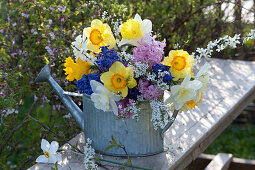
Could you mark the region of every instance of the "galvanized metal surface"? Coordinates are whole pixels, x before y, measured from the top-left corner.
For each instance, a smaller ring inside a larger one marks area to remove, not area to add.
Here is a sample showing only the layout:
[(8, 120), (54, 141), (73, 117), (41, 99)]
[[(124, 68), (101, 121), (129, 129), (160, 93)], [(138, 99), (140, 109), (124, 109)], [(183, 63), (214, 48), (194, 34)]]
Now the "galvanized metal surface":
[(141, 108), (139, 121), (134, 120), (130, 119), (124, 121), (115, 119), (116, 117), (113, 112), (104, 112), (95, 108), (93, 103), (88, 95), (83, 94), (83, 113), (80, 109), (67, 94), (57, 83), (50, 75), (49, 65), (46, 65), (39, 74), (36, 79), (37, 82), (47, 82), (51, 85), (58, 95), (61, 100), (70, 112), (84, 132), (85, 136), (93, 141), (92, 145), (96, 151), (106, 154), (110, 155), (119, 156), (125, 156), (126, 154), (122, 149), (118, 149), (115, 147), (105, 152), (104, 151), (110, 144), (109, 142), (112, 136), (119, 142), (123, 143), (129, 155), (137, 157), (140, 156), (146, 156), (155, 154), (159, 153), (163, 151), (163, 139), (162, 135), (172, 124), (178, 112), (179, 111), (175, 111), (173, 116), (170, 121), (163, 130), (154, 130), (153, 124), (151, 121), (152, 111), (149, 102), (147, 101), (142, 102), (139, 107)]
[(152, 155), (163, 151), (163, 140), (161, 136), (161, 130), (154, 130), (153, 125), (151, 121), (151, 108), (149, 102), (143, 102), (139, 107), (141, 108), (139, 121), (128, 119), (124, 121), (115, 119), (116, 117), (113, 112), (104, 112), (95, 108), (93, 103), (90, 98), (90, 97), (84, 94), (83, 99), (84, 112), (85, 120), (85, 130), (84, 130), (86, 138), (90, 138), (93, 142), (92, 145), (96, 151), (110, 155), (119, 156), (123, 155), (124, 157), (125, 153), (122, 149), (112, 148), (106, 152), (104, 152), (105, 148), (112, 144), (108, 143), (113, 135), (117, 142), (121, 141), (126, 148), (129, 155), (134, 156), (141, 156)]

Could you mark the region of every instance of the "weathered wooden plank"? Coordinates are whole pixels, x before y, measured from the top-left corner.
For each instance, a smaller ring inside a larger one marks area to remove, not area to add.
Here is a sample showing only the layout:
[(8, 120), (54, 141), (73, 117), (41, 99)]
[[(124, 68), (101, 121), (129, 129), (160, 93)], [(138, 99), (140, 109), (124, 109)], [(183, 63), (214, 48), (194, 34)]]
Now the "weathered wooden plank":
[[(221, 133), (231, 122), (235, 116), (236, 117), (239, 113), (242, 107), (238, 108), (237, 106), (235, 110), (231, 107), (231, 103), (234, 104), (239, 104), (241, 103), (232, 103), (235, 101), (240, 101), (238, 100), (233, 100), (237, 97), (233, 96), (227, 98), (221, 102), (221, 104), (212, 111), (211, 116), (212, 119), (210, 119), (210, 114), (206, 115), (204, 119), (200, 120), (197, 124), (199, 124), (205, 120), (204, 122), (206, 122), (205, 127), (207, 123), (211, 127), (200, 139), (200, 135), (194, 135), (197, 139), (196, 143), (195, 143), (191, 146), (189, 150), (185, 151), (183, 155), (182, 154), (178, 160), (177, 158), (177, 162), (172, 165), (171, 169), (181, 169), (186, 166), (182, 163), (181, 162), (187, 163), (187, 164), (191, 162), (189, 156), (190, 158), (190, 154), (195, 156), (193, 157), (195, 158), (199, 155), (194, 153), (199, 153), (197, 150), (200, 150), (200, 153)], [(255, 89), (253, 88), (254, 89), (250, 89), (249, 94), (251, 95), (248, 95), (244, 96), (243, 101), (245, 101), (240, 104), (244, 103), (251, 100), (251, 98), (254, 98)], [(202, 127), (198, 125), (189, 130), (194, 131), (197, 129)], [(230, 112), (227, 112), (226, 108), (228, 108)], [(226, 112), (226, 114), (225, 115), (219, 113), (223, 113)], [(178, 141), (182, 140), (181, 139), (181, 138), (177, 140)], [(189, 135), (190, 137), (193, 135)], [(191, 151), (192, 153), (188, 152)]]
[(233, 155), (231, 154), (220, 153), (215, 156), (215, 157), (208, 165), (205, 169), (206, 170), (226, 170), (228, 169), (233, 157)]
[[(215, 155), (205, 154), (201, 154), (198, 158), (191, 163), (187, 168), (187, 170), (201, 170), (205, 169), (210, 162), (217, 156)], [(255, 160), (242, 159), (238, 158), (233, 158), (230, 164), (229, 169), (232, 170), (254, 170), (255, 168)]]

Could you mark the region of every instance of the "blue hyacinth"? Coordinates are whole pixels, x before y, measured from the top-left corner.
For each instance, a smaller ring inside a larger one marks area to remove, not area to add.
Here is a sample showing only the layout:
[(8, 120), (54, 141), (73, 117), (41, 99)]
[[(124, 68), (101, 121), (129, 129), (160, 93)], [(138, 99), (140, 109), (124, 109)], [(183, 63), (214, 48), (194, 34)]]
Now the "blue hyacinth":
[(165, 66), (161, 64), (156, 64), (156, 65), (152, 67), (153, 72), (156, 73), (157, 77), (158, 76), (158, 72), (163, 72), (167, 71), (167, 75), (166, 73), (163, 77), (163, 82), (168, 83), (170, 83), (174, 77), (173, 78), (169, 70), (169, 67)]
[(100, 79), (100, 74), (98, 73), (94, 74), (89, 74), (86, 76), (87, 75), (83, 75), (83, 77), (79, 80), (77, 82), (77, 89), (82, 93), (86, 93), (87, 95), (91, 95), (93, 92), (90, 85), (90, 81), (93, 80), (100, 82), (101, 82)]
[(100, 49), (101, 47), (101, 52), (99, 53), (98, 60), (96, 60), (96, 62), (98, 66), (99, 69), (104, 72), (109, 71), (109, 69), (112, 65), (114, 62), (119, 61), (123, 63), (125, 65), (126, 65), (124, 61), (120, 59), (120, 58), (117, 53), (114, 49), (108, 49), (109, 46), (101, 46)]

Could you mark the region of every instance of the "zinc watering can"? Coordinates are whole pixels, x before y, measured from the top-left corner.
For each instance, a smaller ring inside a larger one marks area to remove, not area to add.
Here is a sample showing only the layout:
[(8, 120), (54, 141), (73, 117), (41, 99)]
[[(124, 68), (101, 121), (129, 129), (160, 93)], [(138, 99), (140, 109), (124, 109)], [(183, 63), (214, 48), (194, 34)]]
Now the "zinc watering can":
[(86, 138), (90, 138), (92, 141), (92, 146), (96, 151), (106, 155), (119, 156), (126, 156), (126, 153), (122, 149), (118, 149), (114, 147), (106, 151), (104, 150), (111, 144), (108, 142), (112, 140), (112, 136), (116, 139), (117, 143), (119, 141), (124, 145), (129, 156), (137, 157), (140, 156), (147, 156), (156, 154), (164, 151), (163, 141), (164, 133), (167, 131), (174, 121), (177, 115), (178, 111), (176, 109), (173, 114), (173, 115), (163, 129), (155, 130), (151, 121), (152, 112), (149, 101), (144, 101), (139, 105), (140, 111), (140, 116), (138, 121), (133, 119), (128, 119), (124, 121), (116, 119), (117, 118), (112, 111), (106, 112), (96, 109), (93, 102), (87, 94), (82, 94), (83, 100), (83, 111), (76, 105), (69, 95), (73, 93), (65, 92), (51, 76), (50, 73), (49, 65), (45, 65), (36, 78), (36, 82), (48, 82), (52, 87), (55, 91), (65, 106), (70, 112), (73, 117), (77, 122), (80, 127), (83, 131)]

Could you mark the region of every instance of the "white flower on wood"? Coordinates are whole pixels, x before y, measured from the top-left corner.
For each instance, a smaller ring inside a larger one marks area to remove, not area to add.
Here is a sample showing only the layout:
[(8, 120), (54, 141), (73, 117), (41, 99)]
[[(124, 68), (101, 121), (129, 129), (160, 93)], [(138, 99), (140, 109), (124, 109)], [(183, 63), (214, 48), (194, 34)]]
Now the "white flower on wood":
[(52, 143), (50, 145), (49, 142), (47, 140), (43, 139), (42, 138), (41, 144), (41, 148), (43, 151), (44, 155), (40, 155), (36, 160), (36, 162), (41, 163), (54, 163), (62, 161), (62, 160), (61, 156), (56, 153), (58, 149), (59, 145), (58, 142), (54, 141), (50, 142)]

